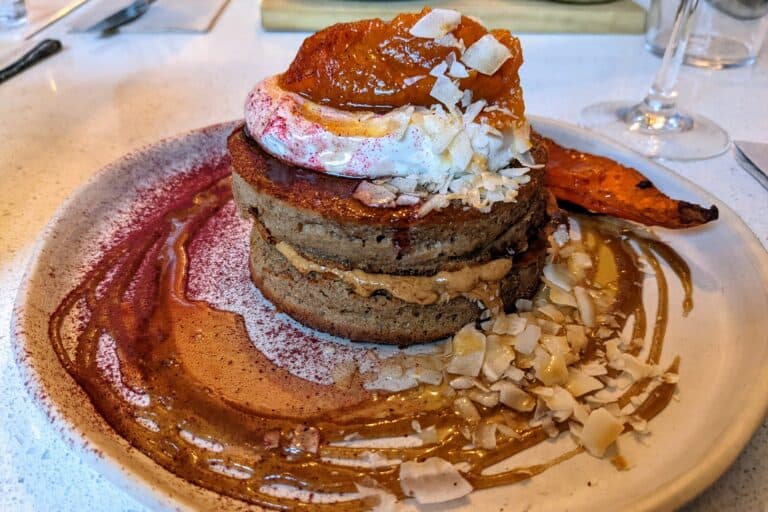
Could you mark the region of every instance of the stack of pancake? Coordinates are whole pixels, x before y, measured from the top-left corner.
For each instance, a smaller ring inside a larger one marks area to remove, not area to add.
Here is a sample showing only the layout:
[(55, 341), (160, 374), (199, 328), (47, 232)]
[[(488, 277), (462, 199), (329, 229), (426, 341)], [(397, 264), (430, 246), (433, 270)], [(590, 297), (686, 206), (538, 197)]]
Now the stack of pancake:
[[(550, 220), (547, 211), (548, 193), (543, 186), (543, 170), (530, 169), (530, 181), (520, 187), (516, 202), (496, 202), (488, 213), (457, 203), (419, 216), (419, 205), (377, 209), (363, 204), (352, 196), (360, 181), (298, 168), (272, 157), (249, 137), (245, 128), (238, 128), (227, 141), (233, 162), (233, 190), (240, 213), (253, 219), (250, 259), (252, 279), (264, 295), (279, 309), (308, 326), (346, 338), (405, 346), (451, 336), (467, 323), (480, 319), (486, 307), (512, 309), (517, 299), (530, 297), (536, 291), (546, 255), (546, 230)], [(492, 262), (505, 273), (487, 278), (488, 301), (471, 293), (446, 294), (440, 291), (445, 276), (460, 274), (463, 280), (477, 271), (486, 273)], [(534, 139), (533, 156), (538, 163), (546, 161), (546, 150)], [(419, 291), (426, 283), (436, 288)]]

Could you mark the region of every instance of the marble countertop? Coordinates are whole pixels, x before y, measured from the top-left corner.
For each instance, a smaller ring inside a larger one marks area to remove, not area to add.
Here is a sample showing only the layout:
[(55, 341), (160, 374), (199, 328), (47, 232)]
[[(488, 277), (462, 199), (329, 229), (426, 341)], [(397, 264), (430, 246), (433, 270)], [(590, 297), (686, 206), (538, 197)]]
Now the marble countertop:
[[(258, 1), (232, 0), (211, 33), (204, 35), (161, 34), (151, 35), (126, 34), (108, 38), (65, 33), (66, 21), (44, 34), (62, 38), (64, 51), (0, 86), (0, 295), (0, 325), (9, 326), (13, 300), (36, 237), (59, 204), (98, 169), (132, 149), (187, 130), (240, 117), (245, 94), (257, 80), (281, 70), (288, 64), (305, 34), (265, 34), (260, 27)], [(13, 357), (7, 327), (0, 330), (0, 510), (141, 510), (145, 509), (80, 460), (55, 433), (23, 388)], [(528, 112), (564, 120), (575, 120), (583, 107), (600, 99), (641, 99), (660, 61), (644, 50), (641, 36), (523, 35), (526, 62), (521, 73)], [(720, 123), (734, 138), (768, 142), (768, 51), (753, 68), (715, 72), (684, 68), (680, 81), (680, 102)], [(730, 152), (714, 159), (688, 163), (671, 162), (667, 165), (727, 203), (751, 228), (764, 246), (768, 246), (768, 193), (741, 169)], [(764, 423), (726, 475), (685, 508), (690, 511), (729, 510), (768, 511), (768, 423)], [(34, 22), (55, 7), (56, 1), (30, 0)], [(18, 44), (16, 34), (0, 35), (0, 53)]]

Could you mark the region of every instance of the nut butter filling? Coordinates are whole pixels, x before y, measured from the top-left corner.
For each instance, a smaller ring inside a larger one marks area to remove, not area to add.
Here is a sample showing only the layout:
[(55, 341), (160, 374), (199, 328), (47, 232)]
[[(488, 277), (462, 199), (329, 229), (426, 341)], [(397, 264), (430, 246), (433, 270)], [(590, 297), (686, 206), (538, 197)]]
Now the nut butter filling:
[(432, 276), (407, 276), (369, 273), (359, 269), (346, 270), (314, 262), (300, 255), (295, 249), (285, 242), (279, 242), (274, 246), (289, 262), (292, 266), (305, 275), (313, 272), (333, 276), (352, 287), (357, 294), (367, 298), (377, 291), (386, 291), (395, 297), (405, 302), (422, 305), (428, 305), (447, 302), (459, 296), (481, 301), (490, 311), (500, 311), (503, 307), (500, 295), (500, 281), (511, 269), (514, 262), (510, 259), (496, 259), (483, 264), (467, 266), (455, 271), (442, 271)]
[[(496, 449), (467, 448), (466, 430), (471, 421), (453, 412), (448, 384), (428, 385), (393, 393), (364, 391), (358, 374), (344, 387), (318, 384), (299, 378), (272, 362), (252, 344), (240, 315), (188, 298), (189, 246), (209, 221), (231, 202), (230, 180), (226, 178), (202, 188), (164, 210), (157, 220), (143, 221), (131, 235), (115, 242), (61, 303), (50, 319), (49, 336), (64, 368), (89, 396), (92, 405), (121, 437), (164, 468), (201, 487), (247, 502), (278, 510), (352, 511), (370, 508), (375, 504), (355, 495), (357, 485), (375, 485), (403, 499), (396, 465), (376, 468), (344, 465), (333, 461), (341, 458), (358, 460), (370, 453), (403, 461), (422, 460), (434, 456), (464, 467), (463, 477), (476, 489), (509, 484), (530, 478), (580, 452), (570, 449), (544, 463), (489, 473), (490, 466), (551, 439), (543, 428), (529, 425), (534, 412), (500, 411), (496, 408), (478, 406), (480, 421), (503, 421), (515, 434), (499, 438)], [(597, 263), (587, 277), (612, 297), (610, 310), (618, 319), (634, 315), (633, 337), (644, 338), (650, 328), (652, 341), (647, 361), (660, 362), (669, 304), (663, 260), (685, 285), (685, 310), (691, 307), (690, 273), (684, 261), (668, 246), (598, 220), (585, 218), (581, 226), (586, 248)], [(647, 421), (667, 407), (677, 386), (667, 381), (649, 391), (646, 381), (638, 381), (621, 399), (641, 402), (635, 414)], [(346, 438), (367, 439), (413, 435), (413, 423), (436, 428), (436, 437), (420, 446), (403, 447), (339, 446)], [(647, 321), (642, 301), (643, 281), (639, 263), (641, 256), (656, 271), (658, 296), (656, 317)], [(341, 503), (311, 503), (271, 493), (266, 486), (280, 484), (312, 494), (345, 493), (349, 500)], [(600, 351), (605, 341), (590, 333), (583, 360)], [(485, 278), (501, 275), (510, 263), (502, 261), (487, 267)], [(456, 277), (455, 290), (472, 289), (478, 278)], [(420, 300), (439, 300), (440, 292), (432, 291)], [(677, 374), (678, 360), (667, 371)], [(368, 282), (360, 278), (363, 291)]]

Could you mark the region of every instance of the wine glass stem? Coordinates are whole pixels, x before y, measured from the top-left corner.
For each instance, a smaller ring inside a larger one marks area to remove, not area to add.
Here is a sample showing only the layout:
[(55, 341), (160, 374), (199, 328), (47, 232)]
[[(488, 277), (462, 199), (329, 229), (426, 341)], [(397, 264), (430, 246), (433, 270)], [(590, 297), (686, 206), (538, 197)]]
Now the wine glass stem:
[(624, 113), (625, 121), (634, 126), (646, 131), (680, 131), (692, 128), (692, 122), (678, 113), (676, 106), (677, 93), (675, 89), (680, 69), (683, 62), (690, 32), (692, 15), (698, 4), (698, 0), (681, 0), (660, 68), (644, 100), (637, 106)]

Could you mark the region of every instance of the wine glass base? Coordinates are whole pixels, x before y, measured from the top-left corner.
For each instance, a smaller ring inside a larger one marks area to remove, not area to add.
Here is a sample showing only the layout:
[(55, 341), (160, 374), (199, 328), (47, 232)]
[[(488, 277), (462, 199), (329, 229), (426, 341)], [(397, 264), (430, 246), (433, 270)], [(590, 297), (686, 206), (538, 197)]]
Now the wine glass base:
[(581, 125), (601, 134), (643, 155), (653, 158), (675, 160), (694, 160), (710, 158), (725, 152), (731, 143), (727, 133), (714, 122), (703, 116), (680, 113), (671, 125), (667, 123), (657, 129), (645, 127), (642, 122), (632, 122), (628, 113), (633, 112), (638, 103), (614, 101), (595, 104), (585, 108), (581, 113)]

